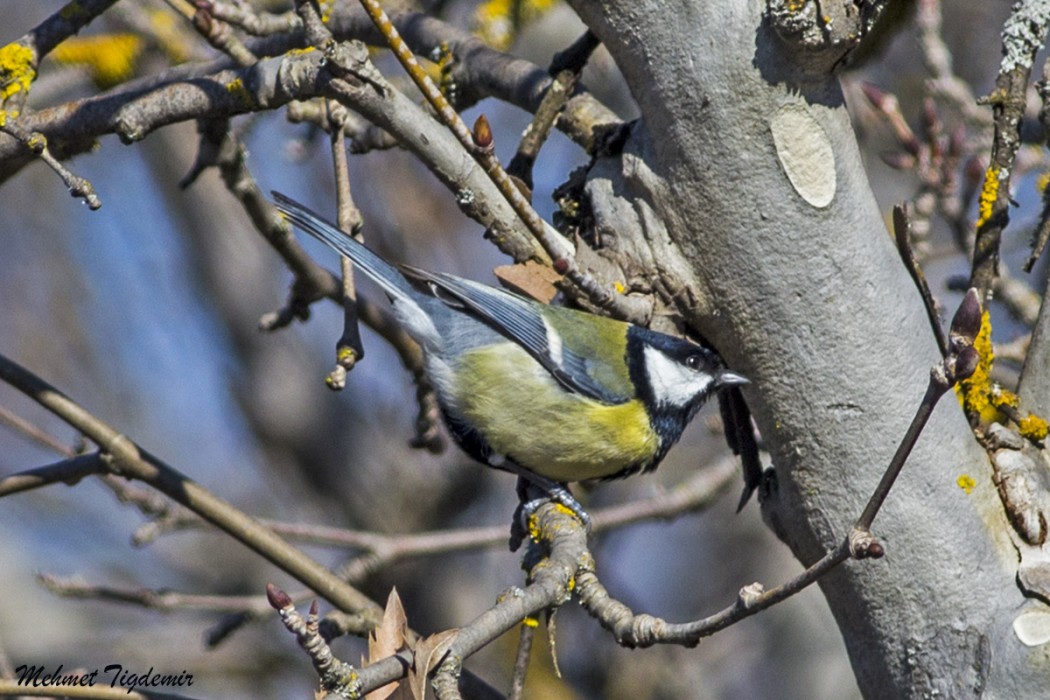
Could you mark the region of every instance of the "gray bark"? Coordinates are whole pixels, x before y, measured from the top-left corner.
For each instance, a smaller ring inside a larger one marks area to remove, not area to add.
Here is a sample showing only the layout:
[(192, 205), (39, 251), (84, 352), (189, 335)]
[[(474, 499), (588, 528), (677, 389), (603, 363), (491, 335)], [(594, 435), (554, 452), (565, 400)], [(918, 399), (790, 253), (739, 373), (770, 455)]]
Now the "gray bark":
[[(575, 9), (606, 45), (625, 75), (642, 113), (622, 157), (595, 167), (587, 190), (598, 224), (619, 246), (655, 263), (678, 311), (709, 338), (733, 367), (753, 379), (746, 395), (773, 461), (776, 487), (761, 502), (764, 518), (804, 564), (812, 562), (845, 535), (889, 460), (924, 391), (929, 369), (939, 358), (920, 298), (899, 260), (867, 182), (840, 88), (830, 71), (814, 71), (763, 19), (765, 2), (630, 0), (598, 3), (575, 0)], [(1011, 624), (1024, 599), (1014, 581), (1017, 561), (984, 451), (976, 443), (957, 402), (949, 395), (940, 405), (873, 529), (889, 551), (884, 560), (846, 563), (821, 584), (843, 634), (860, 688), (866, 697), (1035, 697), (1045, 692), (1045, 678), (1029, 667), (1029, 651), (1013, 635)], [(978, 485), (969, 495), (955, 483), (965, 473)]]

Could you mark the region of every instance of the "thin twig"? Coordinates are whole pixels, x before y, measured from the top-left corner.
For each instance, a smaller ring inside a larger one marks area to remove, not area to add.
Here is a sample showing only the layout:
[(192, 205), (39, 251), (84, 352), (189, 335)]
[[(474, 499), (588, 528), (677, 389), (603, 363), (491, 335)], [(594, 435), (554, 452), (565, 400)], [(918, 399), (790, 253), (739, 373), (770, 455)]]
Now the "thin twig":
[(30, 132), (23, 128), (15, 118), (0, 112), (0, 132), (6, 133), (24, 144), (27, 149), (46, 164), (58, 175), (69, 190), (71, 195), (83, 199), (91, 210), (97, 210), (103, 205), (89, 180), (74, 174), (52, 155), (49, 149), (46, 136), (39, 132)]
[(196, 29), (208, 42), (212, 47), (226, 54), (238, 65), (244, 67), (253, 65), (258, 59), (236, 35), (232, 30), (231, 25), (214, 16), (206, 5), (198, 4), (195, 11), (181, 12), (187, 15)]
[(56, 463), (27, 470), (0, 478), (0, 498), (13, 494), (38, 488), (56, 483), (64, 483), (68, 485), (74, 485), (86, 476), (104, 473), (110, 470), (97, 451), (89, 454), (77, 456)]
[(69, 458), (76, 456), (76, 451), (67, 445), (29, 421), (16, 414), (4, 406), (0, 404), (0, 422), (21, 433), (37, 444)]
[(530, 659), (533, 642), (537, 629), (538, 622), (535, 618), (529, 617), (520, 625), (520, 636), (513, 669), (511, 689), (508, 695), (508, 700), (522, 700), (525, 686), (525, 681)]
[(541, 147), (546, 141), (574, 90), (584, 66), (595, 48), (600, 45), (600, 41), (592, 31), (588, 30), (566, 50), (554, 56), (550, 70), (553, 80), (546, 92), (529, 125), (525, 130), (518, 148), (507, 169), (508, 174), (523, 181), (529, 189), (533, 188), (532, 169)]
[(215, 612), (241, 612), (245, 610), (259, 611), (268, 610), (269, 606), (262, 596), (209, 595), (189, 594), (166, 590), (155, 590), (146, 588), (128, 589), (87, 583), (76, 578), (65, 578), (45, 573), (38, 573), (37, 578), (46, 589), (56, 595), (68, 598), (100, 600), (115, 603), (129, 604), (162, 612), (190, 609)]
[[(337, 102), (328, 99), (326, 103), (329, 114), (330, 141), (337, 198), (337, 222), (341, 230), (357, 240), (362, 241), (363, 217), (353, 201), (342, 117), (347, 110)], [(341, 293), (344, 321), (342, 334), (336, 344), (336, 365), (326, 378), (326, 384), (336, 391), (345, 387), (346, 373), (352, 369), (358, 360), (365, 356), (358, 322), (357, 297), (354, 278), (353, 267), (347, 258), (340, 257), (342, 278)]]

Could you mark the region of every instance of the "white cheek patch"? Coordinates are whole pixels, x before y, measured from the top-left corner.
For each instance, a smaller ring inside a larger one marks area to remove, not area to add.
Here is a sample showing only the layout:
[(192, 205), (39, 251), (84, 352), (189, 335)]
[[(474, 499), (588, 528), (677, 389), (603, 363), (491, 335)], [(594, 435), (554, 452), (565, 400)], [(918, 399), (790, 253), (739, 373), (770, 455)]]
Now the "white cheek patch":
[(646, 345), (643, 351), (646, 370), (656, 403), (681, 407), (685, 406), (699, 394), (707, 390), (715, 380), (708, 372), (693, 370), (674, 360), (655, 348)]
[(563, 343), (559, 333), (555, 329), (548, 321), (547, 319), (541, 316), (546, 333), (546, 337), (549, 350), (548, 353), (551, 359), (559, 368), (563, 368)]

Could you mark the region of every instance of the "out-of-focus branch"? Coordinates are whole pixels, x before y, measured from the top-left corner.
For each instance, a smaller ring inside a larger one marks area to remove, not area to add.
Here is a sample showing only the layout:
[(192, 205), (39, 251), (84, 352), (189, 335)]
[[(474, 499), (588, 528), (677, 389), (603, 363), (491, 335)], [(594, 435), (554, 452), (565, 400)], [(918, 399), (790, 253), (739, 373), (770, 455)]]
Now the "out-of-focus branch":
[(47, 486), (56, 483), (74, 484), (87, 476), (109, 472), (109, 467), (97, 451), (89, 454), (77, 456), (56, 463), (27, 470), (0, 478), (0, 497)]
[(294, 11), (288, 11), (278, 14), (256, 12), (247, 4), (205, 0), (196, 0), (197, 7), (207, 11), (215, 17), (231, 24), (239, 27), (248, 33), (257, 36), (266, 36), (293, 31), (302, 27), (302, 22), (298, 14)]
[[(506, 544), (506, 529), (503, 525), (431, 531), (426, 533), (395, 535), (325, 526), (261, 519), (258, 521), (289, 540), (312, 545), (359, 549), (372, 558), (372, 567), (381, 568), (410, 557), (427, 556)], [(733, 483), (737, 467), (735, 459), (728, 456), (699, 471), (689, 479), (663, 492), (644, 498), (591, 511), (593, 533), (612, 530), (635, 523), (660, 519), (667, 520), (706, 509)], [(192, 513), (187, 513), (183, 518), (165, 523), (164, 531), (177, 531), (205, 527), (207, 523)], [(347, 574), (353, 582), (363, 580), (358, 575)]]
[(17, 680), (0, 678), (0, 697), (12, 696), (17, 697), (38, 697), (53, 698), (57, 696), (64, 698), (86, 698), (92, 700), (193, 700), (186, 696), (129, 689), (121, 687), (91, 686), (61, 686), (43, 685), (35, 687), (31, 685), (19, 684)]
[(105, 454), (113, 472), (127, 478), (143, 481), (193, 511), (317, 592), (341, 609), (358, 613), (378, 624), (382, 610), (370, 599), (336, 577), (327, 569), (242, 512), (155, 457), (32, 373), (0, 354), (0, 379), (22, 392), (94, 441)]
[(247, 609), (260, 612), (265, 611), (268, 607), (264, 598), (260, 596), (205, 595), (180, 593), (168, 590), (161, 591), (143, 588), (135, 589), (127, 589), (87, 583), (77, 578), (64, 578), (45, 573), (38, 573), (37, 578), (47, 590), (56, 595), (68, 598), (89, 599), (115, 603), (132, 604), (140, 607), (163, 612), (189, 609), (216, 612), (240, 612)]
[(916, 15), (916, 23), (919, 30), (918, 37), (922, 58), (931, 77), (927, 84), (929, 89), (936, 97), (950, 101), (955, 109), (966, 118), (969, 123), (982, 128), (991, 126), (990, 114), (976, 104), (975, 97), (969, 84), (954, 72), (952, 54), (942, 36), (942, 23), (941, 0), (919, 0)]

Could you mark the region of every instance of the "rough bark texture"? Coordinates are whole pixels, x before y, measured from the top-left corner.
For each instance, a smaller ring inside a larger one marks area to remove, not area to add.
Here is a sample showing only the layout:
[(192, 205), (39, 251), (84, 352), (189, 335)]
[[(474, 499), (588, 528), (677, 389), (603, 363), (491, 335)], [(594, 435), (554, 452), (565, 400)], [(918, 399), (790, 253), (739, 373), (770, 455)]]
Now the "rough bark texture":
[[(845, 534), (889, 460), (920, 399), (937, 352), (921, 300), (897, 256), (867, 182), (838, 83), (832, 76), (806, 74), (799, 59), (763, 19), (764, 3), (756, 0), (577, 2), (572, 4), (610, 50), (626, 77), (642, 112), (621, 159), (602, 163), (592, 171), (587, 191), (599, 226), (615, 232), (615, 244), (655, 261), (686, 319), (705, 334), (733, 366), (754, 380), (746, 394), (773, 459), (777, 486), (761, 504), (767, 521), (803, 562), (811, 562)], [(847, 644), (860, 687), (867, 697), (1034, 697), (1046, 689), (1010, 628), (1022, 597), (1013, 580), (1017, 563), (983, 450), (975, 443), (957, 402), (948, 396), (938, 409), (874, 528), (888, 548), (884, 561), (846, 564), (821, 584)], [(962, 473), (972, 475), (979, 485), (968, 495), (955, 482)]]

